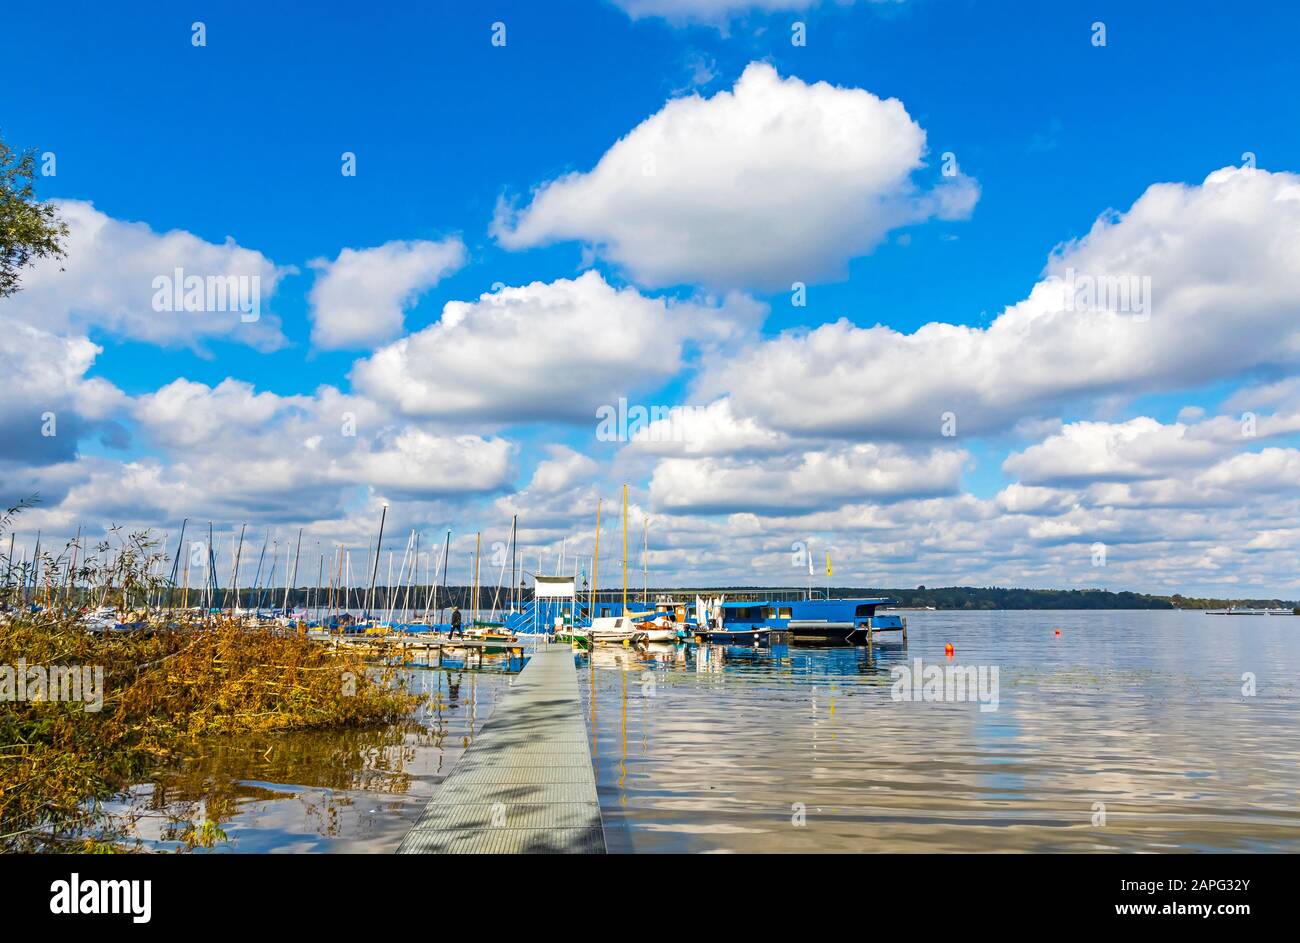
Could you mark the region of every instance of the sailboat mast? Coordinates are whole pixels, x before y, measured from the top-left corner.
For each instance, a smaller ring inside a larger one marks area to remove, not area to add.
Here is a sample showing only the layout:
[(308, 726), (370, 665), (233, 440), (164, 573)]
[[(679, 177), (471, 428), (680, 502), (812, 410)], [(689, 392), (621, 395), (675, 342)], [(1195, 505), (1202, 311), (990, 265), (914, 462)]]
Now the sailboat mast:
[[(251, 601), (255, 609), (260, 607), (259, 586), (260, 588), (260, 575), (267, 547), (270, 541), (270, 531), (268, 527), (263, 547), (260, 553), (254, 581), (252, 585), (253, 592)], [(272, 551), (272, 565), (274, 565), (275, 550)]]
[(627, 550), (628, 546), (627, 539), (627, 486), (625, 482), (623, 487), (622, 502), (623, 555), (623, 614), (627, 615), (628, 611), (627, 602)]
[(341, 569), (342, 547), (341, 543), (335, 552), (335, 562), (332, 567), (328, 598), (328, 613), (330, 617), (334, 617), (338, 589), (341, 585)]
[(481, 532), (476, 534), (476, 546), (474, 558), (473, 587), (473, 598), (471, 606), (471, 612), (477, 612), (479, 605), (479, 572), (481, 548)]
[(432, 551), (426, 553), (425, 564), (425, 592), (424, 621), (428, 622), (429, 620), (433, 589), (434, 589), (433, 573), (436, 568)]
[(410, 571), (407, 575), (403, 598), (403, 623), (409, 623), (411, 619), (410, 606), (410, 600), (412, 585), (418, 577), (419, 551), (419, 532), (413, 530), (413, 554)]
[(378, 538), (373, 562), (367, 603), (364, 615), (368, 615), (373, 604), (375, 587), (375, 582), (381, 549), (383, 532), (388, 504), (385, 501), (382, 506), (381, 519)]
[(183, 520), (178, 541), (177, 548), (169, 581), (168, 604), (170, 610), (173, 606), (173, 600), (180, 558), (183, 549), (185, 530), (188, 518)]
[(308, 619), (313, 621), (316, 617), (321, 598), (321, 586), (323, 579), (323, 552), (319, 552), (318, 575), (318, 581), (308, 609)]
[[(506, 560), (504, 555), (502, 556), (498, 576), (498, 582), (494, 591), (492, 602), (492, 606), (488, 622), (495, 622), (498, 605), (500, 601), (500, 591), (502, 587), (506, 565)], [(507, 611), (503, 610), (503, 620), (508, 615)]]
[(512, 611), (518, 612), (520, 602), (517, 597), (516, 576), (517, 546), (517, 515), (513, 515), (512, 519), (511, 542), (511, 588), (510, 592), (512, 600)]
[(213, 565), (213, 524), (209, 521), (209, 537), (206, 550), (205, 559), (204, 584), (205, 606), (205, 621), (208, 616), (212, 607)]
[(302, 528), (300, 528), (297, 538), (291, 578), (286, 582), (286, 587), (283, 608), (287, 617), (288, 611), (290, 586), (296, 583), (298, 572), (300, 550), (301, 546)]
[(393, 613), (392, 579), (393, 557), (393, 551), (390, 549), (388, 560), (388, 565), (385, 592), (385, 607), (387, 611), (387, 619), (391, 625)]
[(598, 581), (598, 571), (601, 525), (601, 499), (598, 497), (598, 502), (596, 518), (595, 549), (593, 559), (591, 592), (589, 602), (589, 615), (593, 620), (596, 616), (595, 603)]
[(240, 561), (242, 554), (242, 547), (246, 525), (245, 523), (241, 528), (238, 544), (232, 566), (232, 575), (231, 588), (235, 595), (232, 616), (239, 605), (238, 572)]
[[(441, 585), (445, 590), (449, 561), (449, 545), (451, 533), (449, 528), (446, 534), (442, 565), (442, 570)], [(439, 623), (441, 623), (443, 610), (439, 608)], [(434, 603), (437, 603), (436, 587), (435, 589)]]

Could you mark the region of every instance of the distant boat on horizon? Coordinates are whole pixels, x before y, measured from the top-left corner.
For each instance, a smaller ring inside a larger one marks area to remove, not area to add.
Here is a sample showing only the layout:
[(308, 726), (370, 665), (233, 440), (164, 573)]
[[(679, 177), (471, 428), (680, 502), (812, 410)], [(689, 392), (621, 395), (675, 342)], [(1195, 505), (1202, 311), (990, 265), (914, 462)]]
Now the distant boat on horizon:
[(1293, 610), (1285, 608), (1259, 608), (1231, 607), (1230, 608), (1205, 610), (1206, 615), (1232, 615), (1255, 616), (1292, 616), (1296, 614)]

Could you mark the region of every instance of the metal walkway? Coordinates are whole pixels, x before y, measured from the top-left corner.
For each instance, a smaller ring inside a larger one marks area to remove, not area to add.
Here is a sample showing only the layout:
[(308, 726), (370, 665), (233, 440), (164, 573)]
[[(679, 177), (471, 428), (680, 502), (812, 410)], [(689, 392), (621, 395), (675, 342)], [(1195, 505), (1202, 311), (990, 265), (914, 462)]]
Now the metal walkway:
[(605, 853), (606, 847), (571, 647), (554, 645), (536, 651), (479, 734), (441, 786), (397, 851), (406, 854), (469, 853)]

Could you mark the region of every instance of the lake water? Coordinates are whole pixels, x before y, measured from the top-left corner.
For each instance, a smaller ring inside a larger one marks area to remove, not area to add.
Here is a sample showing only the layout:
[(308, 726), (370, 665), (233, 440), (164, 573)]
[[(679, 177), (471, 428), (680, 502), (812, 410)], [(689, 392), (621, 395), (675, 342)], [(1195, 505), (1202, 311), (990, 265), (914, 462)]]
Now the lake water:
[[(869, 851), (884, 852), (1300, 851), (1300, 617), (1210, 617), (1198, 612), (909, 612), (909, 643), (878, 646), (870, 659), (865, 649), (714, 649), (698, 659), (665, 652), (652, 662), (620, 652), (598, 652), (585, 673), (599, 791), (611, 849), (641, 852)], [(982, 711), (979, 704), (894, 700), (891, 668), (924, 664), (998, 667), (998, 708)], [(1254, 675), (1255, 695), (1243, 696), (1246, 673)]]
[[(136, 816), (133, 833), (143, 840), (145, 849), (163, 851), (388, 853), (395, 850), (434, 792), (488, 718), (511, 677), (522, 668), (521, 660), (487, 656), (483, 669), (458, 667), (448, 655), (443, 670), (411, 670), (408, 682), (415, 691), (431, 696), (428, 706), (406, 724), (360, 730), (294, 732), (204, 741), (205, 749), (135, 788), (127, 801), (112, 804), (111, 811)], [(202, 821), (214, 821), (225, 835), (208, 846), (196, 846), (186, 830)]]
[[(1198, 612), (909, 612), (909, 643), (839, 649), (704, 647), (698, 652), (665, 645), (646, 653), (610, 647), (579, 658), (579, 676), (610, 849), (637, 852), (822, 851), (1300, 851), (1300, 617), (1209, 617)], [(436, 696), (433, 707), (410, 724), (375, 731), (281, 735), (223, 743), (139, 787), (130, 806), (143, 815), (137, 829), (151, 848), (185, 848), (184, 823), (212, 819), (225, 833), (212, 850), (391, 852), (495, 705), (517, 666), (499, 660), (484, 671), (414, 670), (411, 683)], [(933, 665), (984, 669), (984, 703), (926, 700), (918, 677), (917, 700), (895, 700), (894, 667), (914, 667)], [(1243, 675), (1253, 676), (1254, 695), (1243, 694)]]

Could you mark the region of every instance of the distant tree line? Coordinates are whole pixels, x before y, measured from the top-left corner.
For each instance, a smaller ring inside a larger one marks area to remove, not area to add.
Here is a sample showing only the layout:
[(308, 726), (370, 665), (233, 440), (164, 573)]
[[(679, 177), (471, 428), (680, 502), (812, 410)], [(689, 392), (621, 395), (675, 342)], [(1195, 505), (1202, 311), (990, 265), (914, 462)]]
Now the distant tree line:
[(943, 609), (1081, 610), (1102, 609), (1211, 609), (1232, 607), (1261, 608), (1295, 608), (1297, 602), (1274, 599), (1230, 599), (1151, 595), (1126, 591), (1116, 592), (1098, 589), (1049, 590), (1018, 588), (986, 587), (950, 587), (930, 588), (919, 586), (913, 589), (873, 589), (831, 588), (832, 596), (866, 595), (887, 597), (897, 600), (900, 606)]

